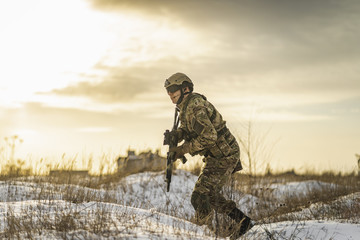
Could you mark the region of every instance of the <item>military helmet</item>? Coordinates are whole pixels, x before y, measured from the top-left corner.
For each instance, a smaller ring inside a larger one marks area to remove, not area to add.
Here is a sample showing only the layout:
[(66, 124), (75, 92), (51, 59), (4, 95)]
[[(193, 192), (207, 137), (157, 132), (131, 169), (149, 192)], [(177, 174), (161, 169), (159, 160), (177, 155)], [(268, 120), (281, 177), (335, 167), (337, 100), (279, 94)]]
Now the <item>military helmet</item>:
[(176, 85), (180, 86), (184, 83), (186, 82), (190, 84), (190, 85), (194, 85), (193, 84), (190, 78), (186, 75), (182, 73), (176, 73), (172, 75), (167, 79), (166, 80), (164, 86), (166, 88), (170, 87), (174, 85)]

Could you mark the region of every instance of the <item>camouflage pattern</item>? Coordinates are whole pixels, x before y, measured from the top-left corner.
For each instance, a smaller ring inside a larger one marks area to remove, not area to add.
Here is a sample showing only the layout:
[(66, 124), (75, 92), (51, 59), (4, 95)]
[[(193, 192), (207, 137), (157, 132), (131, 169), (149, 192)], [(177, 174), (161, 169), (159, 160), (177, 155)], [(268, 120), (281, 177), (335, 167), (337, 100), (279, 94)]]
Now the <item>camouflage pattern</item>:
[(189, 154), (194, 155), (199, 154), (205, 156), (204, 160), (205, 164), (200, 174), (191, 197), (191, 202), (196, 211), (196, 217), (199, 224), (206, 224), (211, 218), (212, 210), (216, 210), (217, 212), (227, 214), (236, 207), (235, 202), (225, 199), (221, 193), (221, 189), (229, 179), (234, 170), (241, 170), (240, 153), (239, 146), (235, 138), (226, 127), (226, 123), (223, 119), (221, 115), (211, 103), (202, 95), (195, 93), (190, 93), (178, 106), (180, 113), (180, 118), (181, 124), (178, 130), (179, 137), (189, 143)]

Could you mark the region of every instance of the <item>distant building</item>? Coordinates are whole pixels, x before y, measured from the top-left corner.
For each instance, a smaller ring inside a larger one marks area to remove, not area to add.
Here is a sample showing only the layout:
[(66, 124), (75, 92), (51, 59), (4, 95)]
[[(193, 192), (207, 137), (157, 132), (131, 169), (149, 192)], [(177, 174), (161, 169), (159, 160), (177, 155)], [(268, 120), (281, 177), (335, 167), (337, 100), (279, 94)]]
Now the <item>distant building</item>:
[(159, 150), (157, 150), (154, 154), (150, 151), (146, 152), (143, 152), (137, 155), (136, 156), (135, 151), (129, 150), (128, 149), (128, 154), (125, 158), (120, 156), (117, 160), (118, 169), (118, 173), (122, 174), (126, 174), (126, 175), (140, 172), (149, 171), (161, 171), (165, 169), (166, 167), (166, 158), (159, 155)]

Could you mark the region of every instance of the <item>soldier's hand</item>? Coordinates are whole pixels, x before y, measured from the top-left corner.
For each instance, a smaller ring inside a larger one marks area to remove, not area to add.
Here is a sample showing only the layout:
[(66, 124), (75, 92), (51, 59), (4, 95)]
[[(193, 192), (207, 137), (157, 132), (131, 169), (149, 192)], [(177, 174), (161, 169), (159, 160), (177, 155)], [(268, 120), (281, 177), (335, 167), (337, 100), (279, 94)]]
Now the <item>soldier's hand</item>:
[(171, 136), (174, 136), (175, 137), (177, 141), (181, 141), (183, 138), (184, 134), (182, 129), (175, 129), (177, 130), (173, 130), (170, 132)]
[(169, 149), (169, 152), (171, 152), (175, 153), (175, 155), (174, 159), (176, 160), (183, 157), (181, 156), (184, 156), (185, 152), (183, 150), (182, 146), (177, 146), (179, 147), (173, 147)]
[(189, 152), (189, 143), (187, 142), (186, 141), (183, 145), (175, 147), (170, 148), (169, 151), (170, 152), (174, 152), (175, 154), (175, 159), (177, 159), (182, 158), (185, 154)]

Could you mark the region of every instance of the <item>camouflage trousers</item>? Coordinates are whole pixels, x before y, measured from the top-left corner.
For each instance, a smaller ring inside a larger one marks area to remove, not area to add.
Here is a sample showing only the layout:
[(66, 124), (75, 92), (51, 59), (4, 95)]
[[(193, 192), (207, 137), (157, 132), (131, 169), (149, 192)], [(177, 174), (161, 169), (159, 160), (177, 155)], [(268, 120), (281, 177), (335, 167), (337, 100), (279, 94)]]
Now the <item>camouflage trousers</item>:
[(191, 198), (191, 203), (195, 209), (195, 218), (196, 222), (200, 225), (205, 224), (211, 217), (214, 210), (222, 214), (227, 214), (231, 212), (236, 206), (235, 202), (231, 200), (227, 200), (221, 193), (222, 188), (230, 178), (233, 172), (239, 161), (239, 151), (237, 151), (230, 156), (219, 159), (211, 157), (210, 156), (205, 158), (205, 164), (195, 185)]

